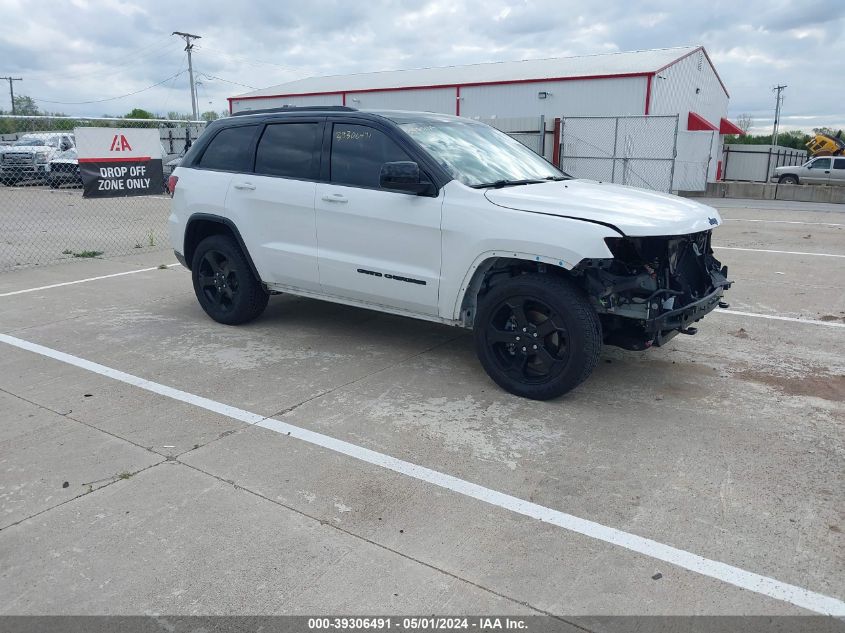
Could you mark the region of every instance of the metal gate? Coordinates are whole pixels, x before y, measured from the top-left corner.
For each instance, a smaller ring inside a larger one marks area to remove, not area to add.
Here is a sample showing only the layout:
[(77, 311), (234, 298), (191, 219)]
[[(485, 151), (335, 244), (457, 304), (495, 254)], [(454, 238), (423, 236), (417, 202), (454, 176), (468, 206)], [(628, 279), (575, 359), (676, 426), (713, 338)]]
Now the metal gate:
[(664, 116), (591, 117), (561, 117), (560, 166), (564, 171), (576, 177), (620, 184), (666, 192), (672, 192), (677, 149), (678, 115)]

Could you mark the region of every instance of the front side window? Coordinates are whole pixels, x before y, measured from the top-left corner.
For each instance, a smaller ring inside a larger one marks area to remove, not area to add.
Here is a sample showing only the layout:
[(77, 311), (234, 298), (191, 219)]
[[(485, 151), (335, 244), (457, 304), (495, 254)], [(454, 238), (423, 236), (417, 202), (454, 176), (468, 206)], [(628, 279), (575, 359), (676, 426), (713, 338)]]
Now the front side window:
[(220, 131), (211, 141), (205, 150), (198, 166), (202, 168), (238, 172), (252, 172), (252, 167), (254, 147), (252, 142), (257, 126), (253, 125), (226, 128)]
[(830, 169), (831, 162), (831, 158), (820, 158), (815, 161), (810, 165), (810, 169), (820, 169), (824, 170), (826, 169)]
[(536, 181), (562, 179), (567, 176), (531, 150), (502, 132), (481, 123), (451, 118), (404, 119), (399, 115), (392, 119), (429, 153), (453, 177), (468, 186), (482, 186), (504, 181)]
[(385, 134), (377, 129), (361, 125), (335, 123), (333, 128), (331, 154), (331, 171), (330, 178), (333, 183), (373, 188), (379, 188), (379, 183), (381, 168), (384, 163), (398, 161), (410, 161), (407, 153)]
[(319, 158), (321, 150), (321, 129), (319, 123), (281, 123), (268, 125), (260, 139), (256, 155), (255, 172), (258, 174), (316, 180), (319, 176)]

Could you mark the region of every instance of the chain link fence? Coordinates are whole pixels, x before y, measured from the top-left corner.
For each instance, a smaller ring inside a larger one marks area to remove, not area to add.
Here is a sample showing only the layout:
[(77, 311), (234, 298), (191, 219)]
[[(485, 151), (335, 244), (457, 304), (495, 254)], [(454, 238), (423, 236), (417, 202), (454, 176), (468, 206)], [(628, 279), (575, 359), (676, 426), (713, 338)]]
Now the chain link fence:
[(0, 243), (0, 271), (79, 258), (124, 256), (128, 254), (169, 250), (166, 222), (171, 202), (166, 192), (155, 195), (91, 198), (83, 197), (75, 131), (79, 128), (149, 128), (158, 130), (165, 182), (183, 152), (203, 131), (205, 122), (139, 119), (0, 116), (0, 224), (3, 228)]
[(565, 117), (561, 118), (560, 166), (566, 172), (576, 177), (620, 184), (666, 192), (672, 192), (674, 174), (678, 128), (678, 116), (583, 117)]
[(537, 117), (489, 118), (476, 117), (476, 119), (507, 134), (541, 156), (546, 156), (546, 135), (545, 116)]

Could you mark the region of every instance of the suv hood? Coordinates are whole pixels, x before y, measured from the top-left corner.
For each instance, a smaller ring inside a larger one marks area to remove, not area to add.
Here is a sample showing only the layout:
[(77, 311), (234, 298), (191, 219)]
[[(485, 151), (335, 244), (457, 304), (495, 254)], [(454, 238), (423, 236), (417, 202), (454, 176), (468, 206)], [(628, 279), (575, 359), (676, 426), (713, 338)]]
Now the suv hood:
[(542, 183), (485, 190), (485, 196), (491, 203), (511, 209), (579, 219), (613, 226), (626, 236), (648, 236), (683, 235), (712, 229), (722, 223), (719, 213), (713, 208), (681, 197), (630, 187), (585, 180), (575, 179), (564, 181)]
[(2, 152), (15, 153), (31, 153), (42, 152), (53, 153), (54, 148), (47, 146), (2, 146)]

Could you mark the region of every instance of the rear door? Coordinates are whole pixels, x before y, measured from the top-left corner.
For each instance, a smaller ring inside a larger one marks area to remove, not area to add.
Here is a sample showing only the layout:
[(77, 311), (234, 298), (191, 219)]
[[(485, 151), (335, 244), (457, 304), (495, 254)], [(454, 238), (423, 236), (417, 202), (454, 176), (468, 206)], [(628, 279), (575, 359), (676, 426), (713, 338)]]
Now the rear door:
[(329, 163), (323, 169), (324, 182), (318, 184), (316, 199), (320, 282), (325, 293), (424, 314), (437, 314), (441, 256), (441, 229), (442, 189), (436, 198), (382, 190), (379, 185), (380, 167), (386, 162), (415, 160), (390, 134), (370, 121), (330, 121), (324, 146), (329, 154)]
[(829, 179), (832, 159), (829, 157), (819, 157), (809, 164), (802, 179), (805, 182), (809, 184), (827, 184)]
[(845, 185), (845, 157), (841, 158), (834, 158), (829, 180), (829, 184)]
[(252, 173), (236, 175), (232, 180), (226, 206), (228, 215), (238, 227), (254, 261), (263, 281), (309, 290), (318, 291), (320, 287), (317, 269), (317, 248), (314, 198), (317, 180), (319, 176), (323, 124), (322, 117), (310, 119), (299, 118), (268, 122), (259, 133)]

